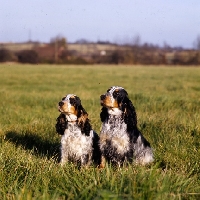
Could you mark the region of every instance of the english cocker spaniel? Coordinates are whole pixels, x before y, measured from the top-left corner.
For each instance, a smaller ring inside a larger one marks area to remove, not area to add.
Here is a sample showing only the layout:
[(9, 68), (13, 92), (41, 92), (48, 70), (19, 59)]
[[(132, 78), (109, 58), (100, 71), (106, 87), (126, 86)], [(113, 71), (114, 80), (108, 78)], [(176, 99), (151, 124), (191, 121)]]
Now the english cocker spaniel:
[(69, 94), (62, 98), (62, 99), (58, 104), (58, 109), (61, 113), (57, 120), (56, 126), (56, 130), (58, 134), (62, 135), (61, 142), (61, 164), (63, 165), (68, 161), (76, 164), (79, 166), (88, 166), (92, 164), (96, 165), (100, 165), (101, 155), (99, 144), (99, 137), (95, 131), (93, 130), (89, 121), (87, 113), (81, 104), (81, 101), (79, 97), (73, 94)]
[(135, 109), (131, 101), (128, 96), (128, 94), (124, 88), (117, 86), (112, 86), (106, 93), (100, 96), (100, 101), (102, 106), (102, 110), (100, 116), (102, 122), (102, 126), (100, 134), (100, 147), (102, 155), (102, 160), (101, 167), (104, 167), (106, 161), (115, 165), (120, 166), (124, 163), (129, 163), (133, 162), (138, 163), (144, 165), (153, 162), (153, 152), (149, 142), (147, 141), (137, 127), (137, 117)]

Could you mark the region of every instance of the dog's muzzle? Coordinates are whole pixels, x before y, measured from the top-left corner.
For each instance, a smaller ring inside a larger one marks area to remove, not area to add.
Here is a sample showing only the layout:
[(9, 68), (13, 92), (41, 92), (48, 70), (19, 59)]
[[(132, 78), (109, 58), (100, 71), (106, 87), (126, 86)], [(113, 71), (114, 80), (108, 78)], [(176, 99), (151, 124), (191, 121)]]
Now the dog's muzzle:
[(64, 104), (61, 100), (58, 104), (58, 110), (59, 112), (63, 112), (62, 109), (62, 107)]
[(104, 95), (102, 95), (100, 96), (100, 100), (104, 100), (106, 97), (105, 93)]
[(58, 104), (61, 108), (64, 104), (61, 100)]

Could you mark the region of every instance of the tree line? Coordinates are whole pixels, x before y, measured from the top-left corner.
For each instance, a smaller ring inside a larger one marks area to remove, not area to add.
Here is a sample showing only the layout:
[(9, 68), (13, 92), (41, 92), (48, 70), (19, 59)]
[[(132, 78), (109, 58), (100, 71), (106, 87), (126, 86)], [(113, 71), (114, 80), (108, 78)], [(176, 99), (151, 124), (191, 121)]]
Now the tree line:
[(39, 63), (82, 64), (93, 64), (97, 63), (116, 64), (135, 64), (152, 65), (150, 64), (159, 65), (165, 64), (172, 65), (200, 65), (200, 37), (199, 35), (194, 43), (194, 49), (185, 49), (181, 47), (172, 47), (166, 44), (162, 47), (148, 43), (141, 44), (140, 36), (134, 38), (132, 42), (123, 43), (123, 44), (112, 43), (108, 41), (104, 41), (90, 42), (86, 40), (82, 39), (78, 40), (73, 43), (68, 43), (66, 38), (62, 37), (56, 37), (51, 39), (49, 43), (30, 42), (18, 44), (0, 44), (0, 62), (11, 62), (30, 63), (34, 64)]

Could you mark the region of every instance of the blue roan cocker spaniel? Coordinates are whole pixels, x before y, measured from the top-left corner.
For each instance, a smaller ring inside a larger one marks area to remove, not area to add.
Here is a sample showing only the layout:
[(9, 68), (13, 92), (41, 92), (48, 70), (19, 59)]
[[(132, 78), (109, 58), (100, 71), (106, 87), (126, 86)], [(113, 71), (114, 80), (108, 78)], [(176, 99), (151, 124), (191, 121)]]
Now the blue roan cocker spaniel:
[(57, 120), (56, 126), (56, 130), (58, 134), (62, 135), (61, 142), (61, 163), (62, 165), (67, 162), (71, 162), (76, 164), (79, 166), (87, 166), (91, 164), (100, 165), (101, 155), (99, 145), (99, 137), (96, 132), (93, 131), (90, 123), (88, 117), (87, 113), (81, 104), (81, 101), (79, 97), (73, 94), (69, 94), (62, 98), (62, 100), (58, 104), (58, 109), (61, 113)]
[(100, 134), (100, 147), (102, 155), (102, 161), (101, 166), (104, 167), (106, 161), (115, 165), (120, 166), (124, 163), (129, 162), (129, 163), (133, 162), (138, 163), (143, 165), (151, 163), (154, 159), (152, 150), (149, 143), (140, 132), (137, 127), (137, 117), (135, 109), (132, 103), (129, 99), (128, 94), (123, 87), (113, 86), (104, 94), (100, 96), (100, 100), (102, 107), (103, 105), (100, 115), (102, 123), (102, 126)]

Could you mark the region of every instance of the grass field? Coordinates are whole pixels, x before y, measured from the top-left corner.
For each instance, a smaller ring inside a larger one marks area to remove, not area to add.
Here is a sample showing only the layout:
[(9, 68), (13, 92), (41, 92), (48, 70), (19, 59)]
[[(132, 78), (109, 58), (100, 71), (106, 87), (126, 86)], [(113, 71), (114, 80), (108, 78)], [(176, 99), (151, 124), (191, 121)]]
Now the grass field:
[[(106, 199), (200, 199), (200, 67), (190, 67), (120, 66), (106, 66), (102, 65), (92, 66), (36, 65), (0, 64), (0, 71), (0, 191), (0, 199), (38, 200), (43, 199), (93, 199), (97, 200)], [(57, 110), (57, 103), (67, 93), (77, 94), (81, 99), (83, 105), (89, 114), (92, 126), (99, 133), (101, 125), (99, 115), (100, 111), (99, 96), (105, 92), (111, 85), (119, 85), (126, 89), (136, 109), (138, 117), (138, 127), (150, 142), (155, 152), (155, 163), (147, 167), (131, 165), (121, 169), (115, 169), (109, 166), (102, 170), (91, 167), (87, 169), (79, 169), (71, 164), (61, 167), (57, 162), (57, 156), (59, 149), (60, 136), (56, 134), (55, 127), (56, 119), (59, 114)]]

